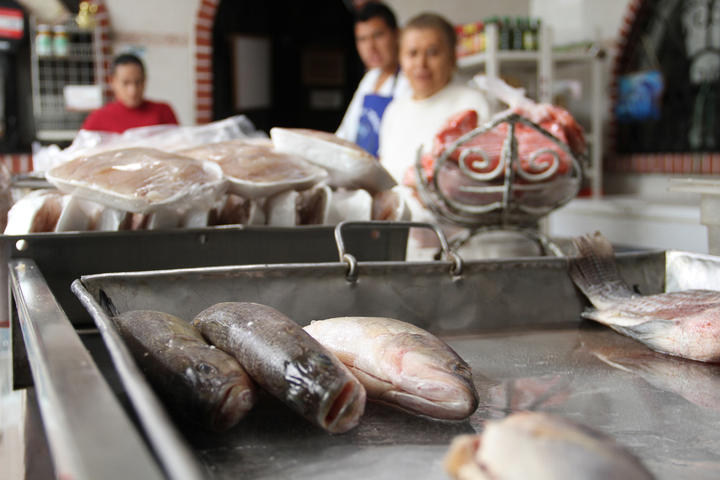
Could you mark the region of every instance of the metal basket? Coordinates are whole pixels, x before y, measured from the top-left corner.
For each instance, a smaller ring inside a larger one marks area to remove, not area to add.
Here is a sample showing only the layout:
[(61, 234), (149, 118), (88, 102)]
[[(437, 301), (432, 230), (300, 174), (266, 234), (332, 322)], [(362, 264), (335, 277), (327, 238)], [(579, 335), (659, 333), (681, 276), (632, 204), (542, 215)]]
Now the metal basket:
[[(461, 136), (435, 158), (432, 179), (428, 180), (422, 169), (422, 150), (418, 151), (415, 169), (419, 194), (427, 208), (440, 220), (467, 229), (451, 241), (451, 247), (457, 248), (478, 233), (491, 230), (509, 230), (519, 232), (539, 242), (542, 248), (556, 254), (560, 251), (538, 230), (538, 220), (574, 198), (581, 188), (583, 172), (581, 161), (563, 141), (533, 122), (515, 113), (509, 113)], [(490, 153), (480, 147), (472, 146), (461, 149), (463, 145), (503, 125), (508, 126), (496, 166)], [(518, 151), (517, 124), (523, 125), (539, 133), (551, 143), (552, 147), (543, 147), (521, 157)], [(458, 151), (457, 163), (450, 158)], [(480, 158), (467, 161), (470, 154)]]

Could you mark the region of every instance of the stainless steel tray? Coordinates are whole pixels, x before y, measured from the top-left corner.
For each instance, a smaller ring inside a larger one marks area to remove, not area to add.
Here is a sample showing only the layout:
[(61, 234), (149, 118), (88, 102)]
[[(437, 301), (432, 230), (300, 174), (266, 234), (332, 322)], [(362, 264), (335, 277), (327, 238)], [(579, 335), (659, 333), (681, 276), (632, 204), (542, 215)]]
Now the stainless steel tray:
[[(100, 273), (228, 265), (333, 261), (336, 257), (336, 246), (333, 236), (334, 226), (304, 226), (288, 228), (231, 226), (154, 231), (98, 232), (46, 233), (18, 236), (0, 236), (0, 326), (8, 323), (7, 264), (9, 260), (19, 258), (34, 260), (59, 303), (74, 325), (93, 324), (91, 320), (70, 290), (72, 281), (82, 275)], [(405, 255), (407, 232), (399, 229), (379, 229), (375, 227), (359, 226), (347, 232), (348, 241), (363, 260), (403, 260)]]
[[(604, 431), (638, 454), (658, 478), (717, 478), (720, 467), (720, 438), (717, 433), (720, 408), (720, 372), (717, 367), (650, 354), (646, 348), (607, 329), (581, 321), (579, 315), (586, 303), (566, 275), (566, 261), (558, 257), (465, 262), (460, 275), (450, 273), (455, 263), (357, 262), (354, 279), (349, 279), (347, 262), (202, 268), (83, 276), (72, 288), (96, 321), (149, 442), (165, 469), (181, 460), (199, 466), (206, 478), (294, 479), (355, 478), (446, 478), (441, 462), (453, 435), (482, 430), (485, 419), (502, 417), (513, 411), (525, 409), (552, 411)], [(109, 310), (158, 309), (189, 319), (215, 302), (246, 300), (270, 304), (303, 324), (313, 319), (344, 315), (383, 315), (409, 321), (443, 336), (470, 363), (481, 398), (480, 408), (467, 422), (453, 423), (426, 420), (370, 403), (359, 427), (344, 435), (327, 435), (272, 401), (259, 405), (236, 429), (221, 435), (202, 432), (168, 419), (111, 323)], [(657, 252), (618, 254), (621, 274), (642, 293), (701, 286), (720, 289), (718, 258), (677, 252)], [(639, 359), (637, 370), (612, 367), (612, 354)], [(180, 439), (181, 447), (169, 445), (168, 439)]]

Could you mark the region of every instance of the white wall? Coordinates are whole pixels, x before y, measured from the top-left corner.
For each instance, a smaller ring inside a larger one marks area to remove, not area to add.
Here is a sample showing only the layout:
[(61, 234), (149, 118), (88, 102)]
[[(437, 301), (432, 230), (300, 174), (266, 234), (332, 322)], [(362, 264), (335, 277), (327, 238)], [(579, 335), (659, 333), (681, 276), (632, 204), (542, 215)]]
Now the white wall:
[(627, 10), (628, 0), (530, 0), (529, 10), (530, 16), (542, 18), (543, 22), (553, 27), (555, 34), (555, 44), (565, 44), (577, 42), (601, 40), (606, 41), (614, 41), (617, 37), (622, 20)]
[(393, 9), (398, 17), (398, 21), (402, 24), (416, 14), (426, 11), (432, 11), (444, 15), (452, 24), (458, 24), (481, 20), (485, 17), (495, 15), (524, 16), (528, 15), (530, 0), (424, 0), (385, 0), (385, 3)]
[(181, 124), (190, 125), (195, 123), (194, 27), (200, 0), (104, 0), (109, 12), (113, 38), (113, 52), (117, 54), (128, 48), (138, 49), (146, 64), (148, 75), (146, 95), (149, 99), (169, 102), (175, 111)]

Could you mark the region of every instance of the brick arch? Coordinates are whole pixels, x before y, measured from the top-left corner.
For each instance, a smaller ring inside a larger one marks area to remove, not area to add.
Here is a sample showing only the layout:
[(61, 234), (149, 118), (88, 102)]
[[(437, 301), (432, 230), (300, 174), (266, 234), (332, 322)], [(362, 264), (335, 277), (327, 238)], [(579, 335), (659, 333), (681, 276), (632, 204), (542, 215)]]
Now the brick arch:
[(213, 48), (212, 43), (212, 33), (216, 11), (220, 0), (201, 0), (196, 16), (195, 27), (195, 119), (197, 124), (209, 123), (212, 119), (213, 80), (212, 63)]

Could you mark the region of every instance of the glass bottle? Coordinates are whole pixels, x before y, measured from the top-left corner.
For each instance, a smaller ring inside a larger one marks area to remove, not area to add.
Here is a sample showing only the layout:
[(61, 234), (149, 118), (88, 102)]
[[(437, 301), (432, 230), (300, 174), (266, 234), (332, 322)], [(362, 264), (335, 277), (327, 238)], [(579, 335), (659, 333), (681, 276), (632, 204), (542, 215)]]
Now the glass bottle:
[(37, 28), (35, 40), (35, 48), (37, 56), (48, 56), (52, 55), (52, 39), (50, 33), (50, 26), (43, 24), (39, 24)]
[(53, 29), (54, 34), (53, 39), (53, 52), (55, 56), (60, 57), (67, 57), (69, 53), (69, 47), (68, 36), (65, 27), (62, 25), (56, 25)]

